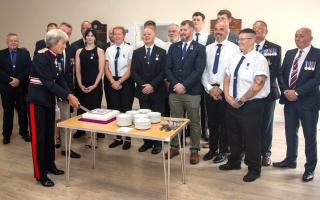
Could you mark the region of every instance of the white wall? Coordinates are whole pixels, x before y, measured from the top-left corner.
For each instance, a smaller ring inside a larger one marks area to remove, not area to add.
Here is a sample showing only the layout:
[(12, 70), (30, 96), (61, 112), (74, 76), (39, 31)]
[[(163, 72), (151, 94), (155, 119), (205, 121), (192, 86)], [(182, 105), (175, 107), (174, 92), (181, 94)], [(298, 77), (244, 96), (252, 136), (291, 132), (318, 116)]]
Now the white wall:
[(236, 18), (242, 18), (243, 22), (243, 27), (251, 27), (254, 21), (260, 19), (265, 20), (269, 26), (269, 30), (268, 39), (281, 45), (284, 50), (295, 47), (294, 40), (294, 33), (297, 28), (304, 26), (310, 27), (313, 31), (314, 38), (313, 45), (320, 48), (320, 28), (319, 24), (320, 14), (319, 10), (320, 6), (320, 0), (306, 0), (302, 1), (288, 0), (241, 0), (236, 1), (200, 0), (157, 0), (93, 0), (89, 1), (73, 0), (57, 0), (53, 1), (43, 0), (1, 0), (0, 7), (0, 49), (5, 48), (5, 37), (8, 32), (17, 32), (20, 36), (21, 46), (27, 47), (31, 51), (33, 51), (35, 41), (43, 38), (45, 31), (47, 22), (59, 22), (64, 21), (68, 22), (74, 26), (71, 42), (80, 38), (80, 24), (82, 20), (90, 20), (97, 19), (112, 26), (117, 25), (132, 25), (136, 23), (142, 23), (146, 20), (151, 19), (161, 22), (172, 21), (180, 22), (185, 19), (190, 19), (193, 11), (200, 11), (204, 13), (207, 19), (206, 30), (209, 31), (209, 20), (215, 18), (218, 10), (226, 8), (230, 10)]

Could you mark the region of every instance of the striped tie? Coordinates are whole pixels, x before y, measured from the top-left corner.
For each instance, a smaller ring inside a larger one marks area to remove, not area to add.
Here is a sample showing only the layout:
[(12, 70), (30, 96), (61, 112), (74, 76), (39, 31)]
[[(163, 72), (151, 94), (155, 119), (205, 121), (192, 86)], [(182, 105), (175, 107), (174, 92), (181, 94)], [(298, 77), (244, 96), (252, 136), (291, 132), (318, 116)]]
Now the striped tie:
[(292, 67), (292, 69), (290, 79), (290, 83), (289, 88), (291, 89), (295, 89), (296, 85), (296, 83), (298, 75), (298, 65), (299, 59), (300, 59), (303, 52), (304, 51), (300, 50), (298, 55), (294, 61)]

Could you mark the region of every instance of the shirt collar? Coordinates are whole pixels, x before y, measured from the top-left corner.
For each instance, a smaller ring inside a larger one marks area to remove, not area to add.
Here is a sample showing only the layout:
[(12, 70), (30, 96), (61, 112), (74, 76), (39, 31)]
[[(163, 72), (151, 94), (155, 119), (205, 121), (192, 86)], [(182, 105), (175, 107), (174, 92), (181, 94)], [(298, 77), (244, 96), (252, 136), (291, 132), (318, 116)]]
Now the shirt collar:
[(154, 45), (154, 43), (149, 47), (147, 47), (145, 44), (145, 49), (147, 53), (147, 48), (151, 48), (150, 49), (152, 52)]
[(9, 52), (12, 53), (13, 52), (17, 52), (17, 48), (15, 49), (10, 49), (9, 47)]
[(114, 44), (116, 48), (119, 47), (120, 47), (121, 50), (123, 48), (125, 43), (124, 42), (122, 43), (118, 46), (119, 45)]
[(258, 44), (259, 45), (259, 49), (262, 49), (266, 41), (266, 39), (264, 39), (264, 40), (257, 44), (256, 42), (255, 44), (255, 48)]
[(309, 52), (311, 48), (311, 43), (310, 45), (306, 47), (303, 49), (297, 49), (299, 50), (303, 50), (303, 53), (305, 53)]
[(255, 53), (258, 53), (254, 50), (256, 49), (252, 49), (249, 53), (245, 54), (242, 52), (242, 55), (247, 59), (252, 58), (250, 57), (254, 56)]
[(222, 46), (225, 46), (228, 40), (227, 38), (220, 43), (216, 40), (214, 43), (215, 45), (219, 44), (222, 44)]

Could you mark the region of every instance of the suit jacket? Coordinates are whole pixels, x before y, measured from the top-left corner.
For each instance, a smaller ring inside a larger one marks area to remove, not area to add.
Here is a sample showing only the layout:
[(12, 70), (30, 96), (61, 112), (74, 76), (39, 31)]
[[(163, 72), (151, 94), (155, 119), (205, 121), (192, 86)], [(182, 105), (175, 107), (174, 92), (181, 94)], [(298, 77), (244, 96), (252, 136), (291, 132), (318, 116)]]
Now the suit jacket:
[[(298, 100), (303, 108), (310, 110), (319, 109), (320, 99), (319, 84), (320, 86), (320, 50), (312, 46), (304, 61), (300, 71), (298, 77), (296, 84), (296, 88), (295, 90), (298, 94)], [(289, 89), (289, 78), (293, 62), (298, 49), (288, 50), (285, 55), (280, 72), (278, 79), (281, 92), (280, 104), (289, 104), (293, 102), (287, 100), (283, 93), (285, 90)], [(313, 62), (314, 65), (311, 70), (310, 67), (305, 65), (311, 62), (309, 61)]]
[(278, 99), (279, 99), (280, 95), (279, 88), (278, 90), (278, 85), (276, 80), (280, 70), (281, 66), (281, 47), (278, 45), (273, 43), (266, 40), (262, 48), (262, 54), (264, 55), (268, 62), (270, 74), (270, 92), (267, 98), (266, 99), (270, 101), (272, 101)]
[(171, 45), (168, 52), (166, 66), (166, 77), (170, 84), (169, 91), (170, 93), (174, 93), (173, 88), (177, 83), (183, 84), (186, 90), (186, 94), (193, 95), (198, 95), (202, 94), (203, 88), (202, 89), (201, 79), (206, 63), (206, 55), (205, 46), (202, 45), (194, 41), (191, 42), (188, 48), (186, 55), (184, 59), (182, 59), (182, 47), (183, 43), (181, 41)]
[[(47, 107), (54, 107), (56, 103), (56, 97), (60, 98), (63, 100), (67, 100), (67, 96), (71, 93), (65, 80), (62, 69), (58, 69), (57, 60), (56, 56), (48, 50), (37, 54), (32, 63), (30, 73), (31, 80), (29, 85), (27, 99), (28, 102)], [(37, 84), (32, 83), (32, 79), (36, 79), (41, 82)]]
[[(238, 45), (238, 41), (239, 39), (238, 35), (234, 32), (232, 32), (230, 31), (227, 39), (231, 42), (232, 42), (237, 45)], [(215, 42), (215, 39), (213, 35), (209, 35), (208, 38), (206, 45), (206, 46)]]
[[(150, 64), (147, 63), (145, 46), (137, 49), (133, 52), (132, 63), (131, 67), (132, 71), (131, 72), (131, 76), (136, 83), (135, 95), (138, 99), (145, 100), (160, 100), (166, 98), (167, 94), (164, 82), (165, 75), (166, 55), (166, 51), (159, 47), (155, 45), (154, 46), (151, 53)], [(143, 88), (142, 85), (148, 83), (152, 85), (154, 90), (153, 94), (147, 95), (142, 93)]]
[(34, 54), (33, 56), (34, 58), (37, 53), (38, 55), (38, 51), (44, 48), (46, 48), (46, 44), (44, 40), (44, 39), (37, 41), (35, 47)]
[[(29, 53), (26, 49), (22, 48), (18, 48), (17, 51), (16, 57), (15, 70), (13, 70), (13, 65), (12, 65), (10, 53), (8, 48), (7, 48), (0, 51), (0, 93), (3, 94), (10, 94), (14, 92), (19, 92), (24, 94), (27, 93), (27, 88), (29, 80), (28, 78), (30, 70), (31, 62), (30, 54)], [(12, 80), (10, 76), (14, 77), (20, 80), (20, 84), (19, 86), (14, 88), (9, 84)]]

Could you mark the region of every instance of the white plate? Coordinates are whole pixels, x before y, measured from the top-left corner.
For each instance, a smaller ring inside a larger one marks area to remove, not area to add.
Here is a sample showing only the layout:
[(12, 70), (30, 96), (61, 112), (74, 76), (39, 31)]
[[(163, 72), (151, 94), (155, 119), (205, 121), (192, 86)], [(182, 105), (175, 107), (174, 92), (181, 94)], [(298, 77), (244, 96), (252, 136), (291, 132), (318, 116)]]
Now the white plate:
[(139, 111), (138, 109), (139, 113), (143, 114), (147, 114), (151, 112), (151, 110), (149, 109), (139, 109)]

